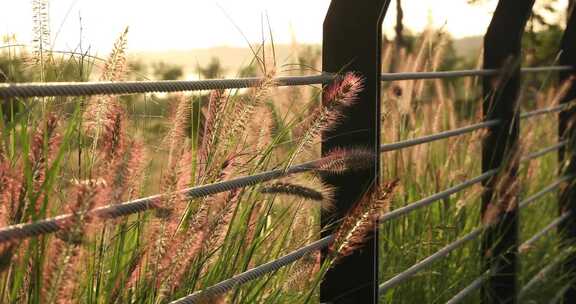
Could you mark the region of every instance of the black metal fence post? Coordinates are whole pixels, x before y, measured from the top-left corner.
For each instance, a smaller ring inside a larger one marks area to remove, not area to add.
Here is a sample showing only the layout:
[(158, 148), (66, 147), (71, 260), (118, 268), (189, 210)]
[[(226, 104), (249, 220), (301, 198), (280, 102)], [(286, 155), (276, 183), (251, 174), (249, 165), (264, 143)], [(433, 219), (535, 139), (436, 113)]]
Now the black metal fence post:
[(482, 167), (483, 172), (501, 167), (500, 173), (495, 177), (483, 182), (485, 189), (482, 198), (482, 215), (484, 224), (496, 223), (486, 230), (482, 242), (483, 261), (485, 269), (491, 269), (491, 275), (482, 287), (482, 303), (517, 303), (517, 281), (518, 213), (517, 172), (519, 164), (518, 149), (519, 126), (518, 95), (520, 84), (521, 39), (527, 21), (532, 11), (534, 0), (500, 0), (484, 39), (484, 69), (499, 69), (503, 72), (496, 76), (484, 77), (483, 82), (483, 92), (484, 96), (483, 111), (485, 120), (499, 119), (501, 124), (490, 128), (483, 142)]
[[(322, 214), (323, 236), (329, 235), (333, 231), (328, 227), (334, 220), (342, 217), (370, 185), (378, 182), (380, 120), (381, 24), (390, 0), (353, 1), (347, 0), (332, 0), (323, 25), (323, 71), (336, 73), (351, 71), (359, 73), (364, 79), (364, 89), (359, 96), (359, 102), (348, 110), (340, 124), (334, 129), (326, 132), (322, 146), (323, 155), (337, 147), (361, 147), (370, 149), (375, 152), (372, 169), (362, 172), (349, 174), (342, 176), (328, 176), (326, 182), (337, 189), (335, 196), (335, 208), (328, 214)], [(321, 302), (342, 303), (376, 303), (377, 299), (378, 251), (376, 231), (363, 249), (344, 259), (328, 271), (321, 285)]]
[[(558, 155), (561, 174), (576, 174), (576, 129), (574, 123), (576, 116), (576, 112), (573, 106), (570, 106), (559, 114), (559, 135), (560, 139), (569, 141), (565, 148), (560, 149)], [(559, 203), (560, 213), (570, 212), (569, 218), (559, 226), (559, 231), (562, 235), (564, 239), (563, 245), (570, 246), (576, 245), (576, 187), (571, 179), (561, 190), (559, 194)], [(560, 57), (559, 64), (566, 65), (576, 68), (576, 14), (572, 11), (568, 20), (565, 32), (561, 44)], [(576, 255), (570, 254), (562, 267), (568, 279), (572, 281), (571, 287), (564, 294), (564, 303), (576, 303)], [(563, 85), (567, 80), (572, 82), (566, 94), (561, 100), (561, 104), (566, 104), (572, 102), (576, 99), (576, 86), (572, 80), (574, 76), (574, 71), (560, 72), (560, 84)]]

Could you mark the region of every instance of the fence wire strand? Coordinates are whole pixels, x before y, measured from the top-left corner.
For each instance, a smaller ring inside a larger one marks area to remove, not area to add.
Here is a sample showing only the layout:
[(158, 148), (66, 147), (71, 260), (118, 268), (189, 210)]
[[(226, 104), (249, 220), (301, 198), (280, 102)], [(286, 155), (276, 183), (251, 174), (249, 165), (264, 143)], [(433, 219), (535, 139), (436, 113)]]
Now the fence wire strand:
[[(489, 272), (485, 272), (460, 291), (446, 303), (451, 304), (461, 303), (464, 299), (477, 289), (481, 287), (485, 280), (489, 278)], [(553, 221), (547, 226), (535, 234), (529, 239), (521, 244), (519, 247), (519, 252), (522, 253), (527, 252), (522, 248), (530, 248), (533, 244), (550, 230), (557, 226), (569, 216), (568, 212)], [(566, 179), (562, 178), (554, 182), (540, 191), (525, 199), (519, 205), (520, 209), (527, 207), (530, 203), (535, 201), (539, 198), (553, 190), (556, 189), (561, 182), (566, 181)]]
[(527, 251), (531, 248), (533, 247), (534, 243), (535, 243), (547, 234), (553, 229), (556, 228), (570, 217), (570, 212), (567, 212), (562, 215), (556, 218), (541, 230), (539, 231), (530, 238), (523, 243), (520, 247), (521, 252)]
[(550, 277), (551, 272), (553, 272), (556, 268), (560, 266), (565, 257), (565, 253), (552, 260), (549, 264), (544, 267), (525, 284), (521, 289), (518, 294), (518, 299), (521, 300), (526, 297), (535, 286), (542, 281)]
[[(323, 159), (319, 159), (284, 169), (278, 169), (207, 185), (199, 186), (178, 191), (191, 199), (203, 197), (232, 190), (233, 189), (256, 185), (260, 183), (280, 178), (289, 175), (313, 170), (315, 164)], [(56, 232), (60, 230), (63, 223), (71, 218), (72, 214), (65, 214), (53, 218), (41, 220), (33, 223), (24, 223), (0, 228), (0, 243)], [(89, 214), (101, 218), (110, 219), (133, 214), (156, 208), (155, 202), (169, 194), (160, 194), (138, 199), (132, 201), (108, 205), (91, 210)], [(381, 152), (396, 149), (402, 149), (408, 146), (466, 133), (479, 129), (497, 125), (499, 121), (493, 120), (453, 130), (400, 142), (382, 145)], [(465, 182), (417, 203), (415, 206), (406, 206), (407, 210), (414, 208), (418, 205), (426, 205), (455, 193), (482, 180), (475, 180), (483, 176), (496, 174), (494, 169), (470, 181)], [(402, 210), (396, 210), (392, 214), (402, 213)]]
[[(22, 83), (0, 84), (0, 98), (5, 99), (18, 97), (22, 98), (31, 97), (72, 96), (111, 95), (148, 93), (163, 93), (189, 91), (236, 89), (256, 87), (262, 83), (263, 78), (254, 77), (252, 78), (218, 79), (196, 80), (192, 81), (178, 80), (152, 81), (99, 82), (79, 82), (71, 83), (61, 82), (39, 83)], [(441, 79), (472, 76), (489, 76), (499, 74), (500, 70), (462, 70), (458, 71), (418, 72), (396, 73), (381, 74), (381, 81), (428, 79)], [(304, 76), (287, 76), (275, 78), (275, 85), (280, 86), (293, 86), (319, 84), (327, 84), (335, 78), (335, 74), (329, 73), (323, 73), (318, 75)], [(571, 66), (550, 66), (546, 67), (522, 68), (521, 73), (555, 72), (572, 70)]]
[(488, 179), (494, 176), (498, 173), (498, 169), (493, 169), (482, 174), (476, 177), (466, 181), (442, 191), (420, 200), (402, 207), (393, 210), (387, 213), (380, 218), (379, 222), (383, 223), (399, 217), (406, 214), (429, 205), (435, 202), (446, 198), (454, 194), (459, 192), (464, 189)]
[(556, 144), (531, 153), (524, 156), (521, 160), (523, 162), (532, 160), (538, 158), (547, 154), (558, 150), (566, 146), (569, 142), (570, 141), (566, 140), (560, 142)]
[[(223, 90), (228, 89), (238, 89), (256, 87), (262, 84), (265, 78), (254, 77), (252, 78), (220, 79), (194, 80), (190, 81), (182, 80), (144, 81), (110, 82), (87, 82), (69, 83), (63, 82), (41, 83), (9, 84), (0, 84), (0, 98), (29, 97), (70, 96), (113, 95), (149, 93), (164, 93), (190, 91)], [(273, 80), (274, 85), (279, 87), (286, 86), (294, 86), (320, 84), (326, 84), (334, 80), (335, 74), (321, 74), (310, 76), (296, 76), (278, 77)]]
[[(278, 169), (221, 182), (194, 187), (178, 191), (191, 199), (204, 197), (215, 194), (229, 191), (233, 189), (246, 187), (287, 176), (293, 174), (305, 172), (313, 170), (318, 160), (313, 161), (293, 166), (286, 169)], [(65, 222), (74, 216), (71, 214), (65, 214), (53, 218), (42, 220), (32, 223), (26, 223), (5, 227), (0, 230), (0, 243), (7, 242), (59, 231)], [(88, 212), (88, 215), (108, 219), (124, 216), (137, 213), (156, 208), (157, 206), (156, 202), (169, 194), (160, 194), (122, 203), (109, 205), (97, 208)]]
[[(379, 294), (381, 294), (412, 277), (426, 267), (436, 261), (444, 257), (467, 242), (475, 239), (479, 237), (486, 227), (479, 227), (474, 230), (463, 237), (447, 245), (435, 253), (429, 256), (383, 283), (379, 287)], [(518, 208), (523, 208), (540, 198), (545, 194), (552, 191), (548, 189), (555, 189), (554, 184), (557, 187), (558, 182), (564, 179), (560, 179), (560, 180), (547, 187), (541, 191), (527, 198), (520, 203)], [(567, 178), (573, 178), (573, 176), (567, 176)], [(476, 281), (472, 284), (479, 284)], [(461, 294), (459, 297), (463, 297)]]
[(452, 137), (469, 133), (478, 130), (495, 126), (501, 122), (498, 120), (489, 120), (489, 121), (478, 123), (460, 128), (437, 133), (420, 137), (387, 144), (381, 145), (380, 152), (386, 152), (393, 151), (409, 147), (431, 142)]
[(479, 237), (485, 229), (481, 227), (474, 230), (463, 237), (447, 245), (435, 253), (418, 262), (410, 267), (406, 270), (398, 274), (380, 285), (379, 284), (378, 292), (380, 295), (384, 293), (388, 290), (394, 287), (412, 277), (426, 267), (436, 261), (447, 256), (448, 254), (457, 249), (469, 241), (473, 240)]
[(528, 112), (527, 112), (520, 114), (520, 118), (522, 119), (526, 119), (541, 115), (549, 114), (559, 112), (569, 107), (565, 104), (561, 104), (556, 106), (545, 108), (535, 110)]
[(333, 241), (333, 235), (330, 235), (290, 253), (276, 260), (264, 264), (232, 277), (217, 284), (210, 287), (174, 301), (170, 304), (183, 304), (206, 303), (210, 298), (220, 294), (222, 294), (238, 286), (277, 270), (294, 262), (308, 254), (327, 247)]

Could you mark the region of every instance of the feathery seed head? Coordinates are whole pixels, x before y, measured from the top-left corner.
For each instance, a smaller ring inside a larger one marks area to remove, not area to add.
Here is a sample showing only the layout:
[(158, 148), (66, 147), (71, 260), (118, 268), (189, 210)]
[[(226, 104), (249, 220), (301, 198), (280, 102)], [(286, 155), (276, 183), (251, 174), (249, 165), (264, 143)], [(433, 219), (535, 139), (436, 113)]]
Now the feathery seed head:
[(334, 256), (336, 262), (341, 258), (352, 254), (357, 249), (363, 246), (369, 232), (373, 230), (378, 220), (388, 209), (395, 189), (398, 184), (398, 180), (388, 182), (379, 188), (368, 191), (362, 198), (348, 213), (344, 218), (342, 223), (335, 233), (335, 237), (334, 241), (330, 247), (330, 251)]
[(358, 95), (362, 90), (364, 86), (364, 81), (362, 77), (352, 72), (348, 72), (342, 76), (338, 77), (333, 84), (327, 87), (323, 96), (323, 101), (324, 105), (334, 104), (344, 106), (351, 106), (357, 99)]
[(321, 203), (322, 208), (328, 209), (332, 206), (333, 196), (333, 189), (323, 184), (319, 185), (318, 189), (293, 183), (287, 182), (278, 182), (265, 186), (259, 190), (262, 193), (269, 194), (273, 194), (286, 195), (301, 198), (305, 200), (313, 201)]
[(335, 174), (342, 174), (349, 171), (360, 171), (368, 169), (374, 165), (373, 161), (375, 157), (374, 153), (367, 149), (359, 148), (346, 149), (342, 148), (336, 148), (329, 153), (315, 164), (315, 171), (317, 172)]

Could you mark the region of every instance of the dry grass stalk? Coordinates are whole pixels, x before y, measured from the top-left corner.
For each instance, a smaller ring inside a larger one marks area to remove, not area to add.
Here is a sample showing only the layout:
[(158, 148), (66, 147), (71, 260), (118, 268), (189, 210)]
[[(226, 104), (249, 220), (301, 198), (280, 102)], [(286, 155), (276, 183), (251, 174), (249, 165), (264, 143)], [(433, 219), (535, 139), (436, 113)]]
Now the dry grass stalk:
[[(95, 155), (97, 150), (103, 151), (103, 155), (108, 158), (107, 161), (121, 153), (120, 149), (123, 145), (125, 136), (123, 132), (125, 129), (125, 112), (117, 96), (96, 96), (89, 99), (83, 118), (86, 132), (91, 135), (94, 141), (93, 146), (93, 151)], [(101, 81), (120, 81), (125, 78), (126, 70), (126, 58), (127, 28), (117, 40), (112, 51), (107, 60), (100, 78)], [(103, 143), (103, 147), (98, 146)]]
[(128, 149), (121, 155), (113, 161), (105, 175), (107, 188), (104, 193), (107, 193), (106, 197), (98, 204), (111, 203), (118, 203), (135, 197), (135, 193), (140, 184), (144, 168), (144, 149), (142, 145), (139, 141), (133, 140), (130, 144)]
[(183, 94), (177, 94), (172, 109), (171, 119), (169, 121), (169, 130), (164, 138), (163, 145), (168, 147), (168, 167), (173, 166), (183, 152), (184, 144), (187, 138), (188, 128), (191, 119), (192, 111), (192, 105), (189, 97)]
[(301, 129), (304, 131), (297, 132), (302, 135), (287, 164), (288, 166), (292, 164), (296, 157), (303, 151), (309, 148), (322, 133), (336, 125), (342, 116), (342, 112), (346, 107), (350, 107), (356, 102), (358, 95), (363, 88), (363, 79), (359, 76), (353, 73), (346, 73), (325, 89), (322, 98), (322, 106), (317, 108), (304, 122)]
[(354, 148), (348, 149), (342, 148), (338, 148), (329, 152), (328, 154), (315, 164), (314, 170), (317, 172), (322, 172), (332, 174), (341, 174), (352, 171), (362, 171), (371, 168), (373, 165), (374, 153), (366, 149), (360, 148)]
[[(12, 165), (9, 160), (3, 158), (0, 162), (0, 196), (1, 202), (0, 211), (1, 221), (7, 224), (14, 224), (26, 221), (30, 216), (29, 211), (39, 212), (40, 204), (44, 203), (46, 194), (42, 187), (45, 181), (47, 170), (51, 167), (55, 154), (59, 148), (61, 139), (61, 135), (57, 132), (58, 121), (55, 115), (48, 115), (45, 122), (39, 125), (34, 131), (31, 136), (30, 150), (27, 159), (22, 158), (16, 164)], [(26, 177), (24, 173), (26, 166), (30, 173), (32, 184), (25, 183)]]
[(240, 98), (234, 101), (229, 112), (227, 114), (223, 122), (223, 126), (227, 126), (222, 135), (222, 138), (226, 144), (225, 149), (227, 152), (234, 148), (234, 145), (238, 143), (240, 138), (243, 138), (247, 127), (253, 116), (257, 108), (263, 104), (271, 91), (276, 85), (273, 78), (275, 74), (273, 70), (270, 74), (266, 74), (263, 80), (258, 87), (252, 89), (250, 93), (245, 97)]
[(216, 141), (221, 133), (222, 127), (220, 124), (222, 121), (222, 116), (224, 115), (228, 98), (223, 91), (217, 90), (211, 92), (209, 99), (208, 106), (205, 116), (203, 133), (202, 134), (202, 140), (198, 152), (199, 176), (202, 176), (206, 170)]
[(499, 174), (488, 181), (488, 189), (492, 189), (492, 198), (484, 211), (482, 221), (484, 225), (489, 226), (494, 225), (499, 222), (503, 214), (510, 212), (517, 209), (519, 199), (518, 195), (521, 183), (517, 175), (517, 169), (518, 161), (521, 156), (521, 149), (517, 149), (507, 161), (504, 168)]
[(332, 205), (333, 197), (333, 190), (327, 186), (322, 184), (316, 185), (316, 187), (314, 188), (289, 182), (276, 182), (265, 186), (260, 189), (260, 193), (271, 194), (277, 194), (290, 196), (295, 197), (306, 200), (315, 202), (319, 202), (324, 209), (328, 208)]
[(73, 298), (74, 294), (74, 290), (77, 285), (78, 277), (81, 273), (80, 262), (85, 253), (85, 249), (81, 245), (85, 234), (92, 219), (86, 216), (86, 211), (93, 208), (96, 195), (102, 186), (102, 181), (94, 180), (81, 181), (74, 182), (74, 193), (75, 201), (71, 205), (67, 206), (67, 211), (74, 215), (70, 219), (59, 223), (61, 231), (49, 246), (43, 272), (43, 297), (49, 303), (55, 300), (59, 303), (69, 303)]
[(121, 81), (125, 79), (126, 73), (127, 64), (126, 51), (127, 46), (128, 26), (125, 29), (117, 39), (114, 44), (112, 51), (109, 56), (104, 66), (103, 72), (100, 78), (101, 81)]
[(289, 276), (283, 284), (283, 290), (300, 290), (304, 289), (306, 285), (310, 283), (316, 273), (316, 264), (320, 257), (320, 253), (321, 252), (318, 251), (308, 254), (295, 263), (291, 268)]
[(51, 48), (51, 39), (49, 5), (49, 0), (32, 0), (32, 5), (33, 35), (34, 33), (33, 39), (34, 49), (33, 54), (34, 62), (41, 67), (41, 81), (44, 81), (44, 67), (46, 58), (45, 55)]
[(335, 233), (334, 241), (330, 247), (329, 250), (334, 257), (335, 262), (342, 258), (352, 254), (353, 252), (361, 247), (365, 241), (368, 233), (373, 230), (379, 218), (388, 211), (391, 199), (395, 189), (398, 184), (398, 180), (394, 180), (383, 185), (381, 188), (368, 191), (356, 204), (348, 213), (344, 218), (341, 224)]

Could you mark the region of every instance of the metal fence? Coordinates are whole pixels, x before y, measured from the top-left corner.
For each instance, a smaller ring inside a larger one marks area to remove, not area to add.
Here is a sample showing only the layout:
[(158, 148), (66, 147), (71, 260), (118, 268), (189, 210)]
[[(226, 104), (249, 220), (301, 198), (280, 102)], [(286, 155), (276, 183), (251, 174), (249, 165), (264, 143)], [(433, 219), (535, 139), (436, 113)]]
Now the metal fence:
[[(568, 245), (576, 243), (576, 188), (572, 182), (576, 174), (573, 156), (574, 143), (573, 109), (567, 104), (576, 98), (576, 86), (572, 85), (559, 105), (518, 114), (518, 94), (521, 75), (528, 73), (558, 72), (561, 82), (572, 80), (576, 65), (576, 16), (571, 15), (559, 51), (561, 55), (558, 66), (519, 68), (522, 34), (533, 5), (534, 0), (500, 0), (484, 40), (484, 69), (472, 70), (380, 74), (381, 24), (389, 4), (389, 0), (376, 0), (364, 3), (342, 0), (332, 0), (324, 25), (323, 56), (323, 73), (315, 76), (277, 77), (274, 82), (278, 87), (330, 83), (338, 73), (349, 71), (360, 73), (365, 79), (365, 88), (359, 97), (360, 101), (349, 113), (347, 121), (326, 134), (322, 146), (323, 156), (335, 147), (364, 146), (376, 151), (371, 170), (328, 178), (327, 183), (337, 187), (336, 208), (322, 221), (327, 227), (328, 219), (343, 216), (367, 185), (379, 182), (379, 154), (454, 137), (484, 129), (489, 131), (483, 143), (482, 174), (400, 208), (391, 211), (378, 219), (381, 224), (431, 205), (476, 184), (482, 184), (485, 188), (482, 198), (484, 212), (495, 195), (495, 185), (503, 178), (514, 178), (519, 165), (553, 152), (558, 152), (561, 165), (566, 159), (571, 165), (565, 166), (557, 180), (519, 203), (518, 207), (501, 215), (501, 220), (496, 223), (479, 227), (386, 281), (378, 283), (378, 245), (377, 228), (365, 249), (346, 258), (328, 272), (321, 285), (321, 301), (333, 303), (377, 303), (379, 295), (404, 282), (430, 265), (472, 240), (481, 239), (484, 271), (465, 288), (456, 294), (448, 303), (460, 303), (475, 290), (482, 289), (482, 302), (487, 303), (514, 303), (523, 298), (528, 290), (540, 282), (542, 277), (561, 267), (575, 279), (576, 261), (573, 255), (560, 256), (521, 288), (517, 285), (518, 259), (523, 249), (557, 228)], [(483, 77), (484, 121), (457, 129), (392, 143), (380, 144), (380, 86), (383, 81), (454, 78), (455, 77)], [(167, 81), (0, 84), (0, 99), (52, 96), (82, 96), (102, 94), (124, 94), (246, 88), (261, 85), (263, 78), (241, 78), (192, 81)], [(223, 293), (294, 262), (311, 252), (326, 249), (333, 240), (332, 230), (326, 228), (322, 238), (291, 253), (173, 302), (178, 303), (202, 303), (204, 299)], [(518, 149), (520, 121), (550, 113), (559, 113), (558, 144), (527, 154), (520, 158), (507, 158)], [(310, 162), (221, 182), (179, 190), (190, 198), (198, 198), (253, 185), (287, 176), (315, 170), (321, 158)], [(545, 196), (558, 190), (560, 216), (521, 245), (518, 240), (518, 211)], [(65, 214), (57, 217), (0, 228), (0, 244), (56, 232), (72, 214)], [(160, 194), (118, 204), (113, 204), (89, 211), (92, 216), (110, 218), (122, 217), (156, 208), (152, 201), (168, 194)], [(565, 300), (568, 304), (576, 301), (574, 284), (568, 284), (560, 289), (554, 301)], [(368, 130), (360, 134), (355, 130)]]

